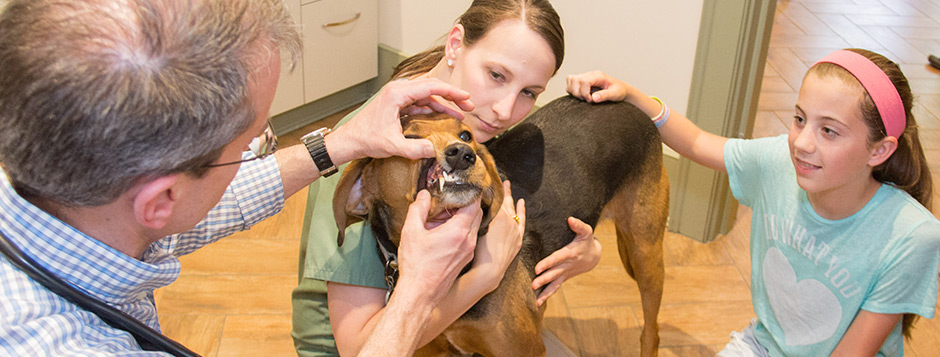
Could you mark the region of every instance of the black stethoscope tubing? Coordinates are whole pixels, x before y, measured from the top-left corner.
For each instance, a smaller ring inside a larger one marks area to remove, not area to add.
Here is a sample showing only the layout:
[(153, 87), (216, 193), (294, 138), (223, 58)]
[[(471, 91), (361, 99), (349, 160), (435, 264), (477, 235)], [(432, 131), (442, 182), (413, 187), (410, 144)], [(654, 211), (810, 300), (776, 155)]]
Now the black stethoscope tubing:
[(4, 233), (0, 232), (0, 251), (8, 260), (12, 264), (49, 290), (85, 310), (95, 314), (112, 327), (131, 333), (143, 350), (168, 352), (175, 356), (184, 357), (199, 356), (198, 354), (146, 325), (129, 315), (97, 299), (93, 298), (82, 292), (60, 279), (38, 264), (31, 258), (23, 253)]

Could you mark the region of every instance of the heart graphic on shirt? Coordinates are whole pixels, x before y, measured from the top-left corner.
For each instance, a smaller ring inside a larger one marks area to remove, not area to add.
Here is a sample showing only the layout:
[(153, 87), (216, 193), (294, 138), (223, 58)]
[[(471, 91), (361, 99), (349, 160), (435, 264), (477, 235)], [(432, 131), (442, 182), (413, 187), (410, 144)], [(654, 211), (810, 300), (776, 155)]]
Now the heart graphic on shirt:
[(763, 265), (763, 278), (771, 308), (785, 335), (785, 344), (791, 346), (800, 346), (813, 344), (826, 340), (832, 336), (841, 320), (842, 312), (842, 307), (834, 293), (822, 283), (815, 279), (805, 279), (798, 282), (792, 265), (779, 249), (772, 247), (766, 253)]

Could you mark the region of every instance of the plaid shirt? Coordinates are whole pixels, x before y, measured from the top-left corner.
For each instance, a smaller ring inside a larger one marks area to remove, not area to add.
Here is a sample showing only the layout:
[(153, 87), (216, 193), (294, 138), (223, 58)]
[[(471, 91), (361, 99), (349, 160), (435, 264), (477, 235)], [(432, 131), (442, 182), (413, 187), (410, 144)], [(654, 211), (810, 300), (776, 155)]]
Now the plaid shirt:
[[(180, 271), (179, 257), (235, 232), (243, 230), (280, 211), (284, 206), (283, 189), (276, 160), (272, 157), (244, 163), (220, 201), (193, 230), (166, 237), (151, 245), (140, 261), (128, 256), (88, 236), (27, 202), (13, 190), (4, 171), (0, 171), (0, 230), (27, 255), (54, 274), (90, 295), (136, 318), (145, 324), (160, 330), (152, 291), (176, 281)], [(152, 352), (142, 351), (129, 333), (111, 327), (92, 313), (83, 310), (41, 286), (0, 256), (0, 355), (19, 356), (106, 355), (152, 355)]]

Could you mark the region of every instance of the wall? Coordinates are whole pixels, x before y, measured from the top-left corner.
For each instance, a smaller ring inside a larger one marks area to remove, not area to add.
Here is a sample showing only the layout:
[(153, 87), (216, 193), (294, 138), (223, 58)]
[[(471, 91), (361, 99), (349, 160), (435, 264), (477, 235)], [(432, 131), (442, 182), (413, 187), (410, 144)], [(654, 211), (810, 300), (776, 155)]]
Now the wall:
[[(667, 1), (610, 0), (556, 0), (552, 2), (561, 17), (566, 33), (566, 55), (565, 62), (540, 99), (540, 105), (565, 93), (565, 75), (599, 69), (627, 81), (648, 93), (664, 99), (675, 111), (686, 112), (699, 29), (703, 0)], [(409, 56), (433, 45), (449, 30), (455, 19), (470, 5), (470, 0), (381, 0), (379, 7), (379, 43)]]

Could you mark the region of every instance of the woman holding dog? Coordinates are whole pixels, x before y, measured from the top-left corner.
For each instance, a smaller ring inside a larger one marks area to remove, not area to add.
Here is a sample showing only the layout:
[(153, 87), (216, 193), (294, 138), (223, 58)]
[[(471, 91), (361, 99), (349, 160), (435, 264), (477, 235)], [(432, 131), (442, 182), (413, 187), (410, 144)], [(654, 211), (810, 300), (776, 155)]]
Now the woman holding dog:
[[(476, 141), (485, 142), (500, 134), (523, 119), (532, 109), (538, 96), (561, 65), (564, 55), (563, 31), (557, 14), (547, 0), (475, 0), (446, 36), (444, 44), (406, 59), (396, 69), (393, 79), (436, 78), (469, 92), (475, 109), (465, 112), (463, 121), (470, 127)], [(293, 336), (298, 355), (354, 355), (374, 327), (374, 322), (384, 313), (386, 290), (383, 267), (370, 231), (359, 223), (346, 230), (346, 241), (342, 247), (336, 247), (337, 229), (334, 222), (331, 201), (338, 177), (321, 180), (310, 187), (301, 248), (300, 282), (293, 294)], [(478, 241), (472, 268), (457, 281), (437, 309), (418, 345), (422, 346), (437, 336), (482, 297), (496, 288), (520, 248), (525, 225), (524, 202), (513, 202), (507, 181), (503, 206), (490, 225), (488, 233)], [(537, 298), (540, 305), (567, 279), (593, 268), (600, 259), (600, 244), (594, 239), (591, 226), (570, 217), (568, 223), (577, 236), (573, 242), (540, 262), (536, 267), (537, 278), (533, 282), (533, 289), (545, 288)]]
[[(884, 56), (866, 50), (852, 49), (833, 52), (812, 66), (803, 79), (789, 135), (748, 140), (724, 138), (705, 132), (686, 118), (628, 84), (596, 71), (568, 77), (568, 92), (590, 102), (628, 100), (653, 117), (665, 143), (684, 156), (710, 168), (727, 172), (734, 197), (753, 209), (751, 234), (752, 298), (757, 317), (745, 330), (731, 333), (731, 341), (719, 355), (737, 356), (798, 355), (903, 355), (903, 339), (916, 315), (932, 318), (937, 300), (940, 249), (940, 223), (926, 207), (930, 207), (932, 182), (912, 112), (912, 92), (900, 68)], [(590, 87), (602, 88), (592, 95)]]

